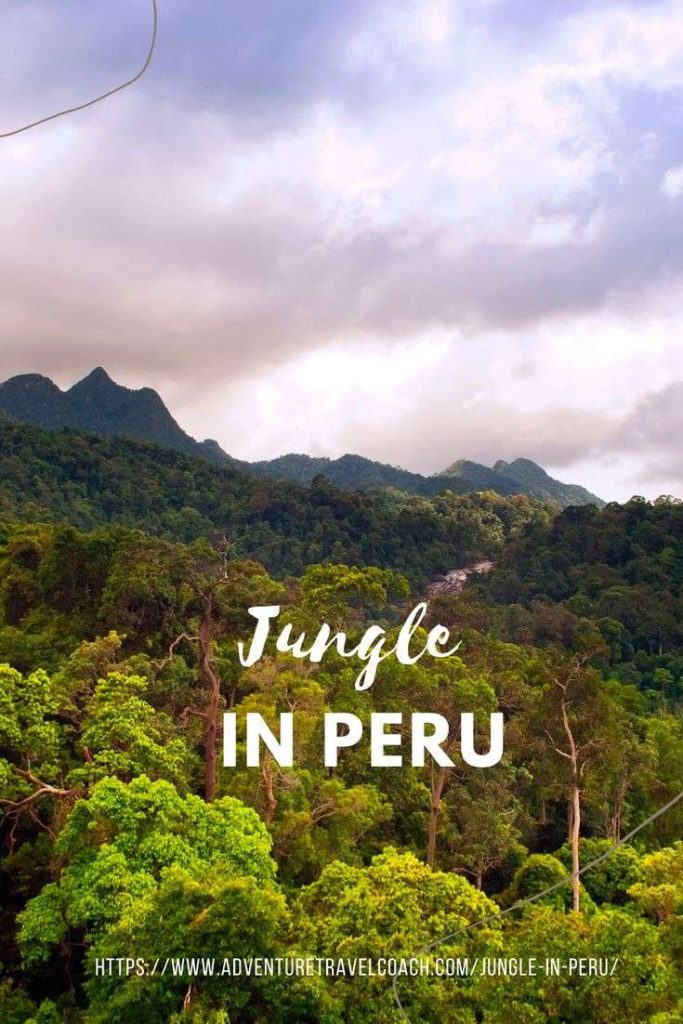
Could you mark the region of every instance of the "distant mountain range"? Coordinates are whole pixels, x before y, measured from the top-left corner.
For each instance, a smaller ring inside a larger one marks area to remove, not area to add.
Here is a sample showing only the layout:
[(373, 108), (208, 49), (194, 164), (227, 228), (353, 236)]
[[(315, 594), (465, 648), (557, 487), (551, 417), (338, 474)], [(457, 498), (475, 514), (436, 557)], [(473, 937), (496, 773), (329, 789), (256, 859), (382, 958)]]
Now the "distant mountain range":
[(488, 490), (504, 495), (524, 494), (541, 501), (553, 501), (561, 506), (591, 504), (600, 506), (605, 503), (583, 487), (555, 480), (533, 461), (519, 458), (510, 463), (499, 460), (492, 468), (467, 460), (459, 460), (439, 474), (425, 476), (352, 454), (333, 459), (296, 454), (251, 463), (231, 457), (213, 440), (197, 441), (181, 429), (156, 391), (150, 388), (130, 389), (115, 383), (103, 368), (99, 367), (64, 392), (48, 378), (38, 374), (17, 375), (0, 384), (0, 416), (49, 429), (69, 428), (80, 432), (107, 437), (118, 436), (155, 444), (204, 459), (216, 465), (230, 465), (256, 476), (308, 483), (320, 474), (340, 486), (361, 490), (385, 487), (430, 497), (447, 490), (459, 493)]
[(562, 506), (592, 504), (602, 506), (604, 502), (581, 486), (563, 483), (552, 478), (539, 466), (531, 460), (519, 458), (510, 463), (499, 460), (492, 468), (467, 460), (460, 460), (441, 473), (430, 476), (425, 476), (349, 453), (337, 459), (317, 458), (299, 454), (288, 454), (272, 460), (250, 463), (239, 463), (240, 468), (272, 478), (308, 482), (318, 475), (323, 475), (339, 486), (367, 490), (377, 487), (389, 487), (411, 493), (432, 497), (446, 490), (461, 493), (490, 490), (502, 495), (525, 494), (541, 501), (552, 501)]

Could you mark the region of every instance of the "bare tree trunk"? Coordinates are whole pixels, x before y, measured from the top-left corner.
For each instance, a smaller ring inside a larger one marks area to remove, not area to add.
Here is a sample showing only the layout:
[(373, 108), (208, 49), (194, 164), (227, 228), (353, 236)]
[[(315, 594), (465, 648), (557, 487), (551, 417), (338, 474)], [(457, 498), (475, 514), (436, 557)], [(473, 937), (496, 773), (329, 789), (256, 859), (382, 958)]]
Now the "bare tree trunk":
[(202, 595), (203, 612), (198, 631), (199, 661), (200, 674), (209, 692), (206, 709), (205, 742), (205, 801), (212, 802), (215, 796), (217, 775), (217, 743), (220, 700), (220, 681), (212, 666), (213, 604), (211, 594)]
[(569, 745), (569, 754), (567, 755), (571, 765), (571, 797), (569, 818), (570, 822), (569, 836), (570, 840), (572, 861), (572, 910), (578, 913), (580, 909), (579, 844), (581, 820), (579, 755), (567, 712), (566, 703), (564, 697), (561, 702), (561, 710), (564, 729)]
[(263, 785), (266, 797), (266, 805), (265, 820), (269, 825), (273, 820), (277, 806), (277, 800), (275, 796), (273, 782), (272, 761), (272, 757), (269, 750), (264, 758), (262, 769), (262, 777)]
[(575, 781), (572, 786), (572, 824), (570, 840), (571, 844), (572, 866), (572, 909), (577, 913), (580, 909), (580, 885), (579, 870), (580, 866), (579, 859), (579, 846), (581, 815), (580, 802), (580, 788)]
[(441, 808), (441, 800), (446, 778), (446, 767), (440, 766), (435, 776), (433, 776), (430, 812), (428, 830), (427, 857), (427, 865), (434, 871), (436, 856), (436, 848), (438, 821)]

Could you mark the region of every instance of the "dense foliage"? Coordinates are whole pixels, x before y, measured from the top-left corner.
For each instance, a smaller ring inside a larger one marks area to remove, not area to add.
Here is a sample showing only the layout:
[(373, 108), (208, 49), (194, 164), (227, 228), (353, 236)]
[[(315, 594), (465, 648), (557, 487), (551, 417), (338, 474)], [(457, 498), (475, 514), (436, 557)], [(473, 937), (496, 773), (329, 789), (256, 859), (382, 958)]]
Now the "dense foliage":
[(172, 540), (189, 541), (198, 536), (225, 535), (237, 556), (255, 556), (273, 573), (299, 573), (311, 563), (341, 562), (392, 567), (417, 582), (478, 557), (496, 555), (505, 536), (532, 518), (549, 519), (546, 508), (522, 495), (506, 500), (493, 493), (458, 495), (447, 492), (432, 500), (401, 494), (370, 495), (338, 488), (321, 477), (308, 486), (257, 479), (231, 468), (220, 468), (173, 451), (127, 440), (87, 437), (67, 431), (51, 432), (32, 427), (0, 423), (0, 519), (70, 523), (85, 531), (111, 522), (131, 526)]
[[(402, 1020), (387, 977), (192, 977), (163, 973), (98, 974), (96, 963), (107, 958), (329, 957), (409, 957), (447, 935), (425, 957), (619, 957), (619, 966), (610, 977), (403, 977), (396, 986), (414, 1024), (636, 1024), (675, 1024), (683, 1011), (683, 855), (681, 802), (583, 877), (579, 886), (561, 885), (522, 910), (495, 915), (565, 879), (577, 856), (582, 865), (598, 857), (683, 788), (681, 585), (683, 507), (670, 500), (555, 513), (528, 500), (485, 494), (428, 499), (343, 493), (322, 480), (308, 487), (260, 482), (158, 448), (3, 426), (0, 547), (0, 669), (1, 933), (0, 1020), (15, 1024), (400, 1024)], [(430, 601), (430, 620), (453, 626), (463, 645), (446, 660), (384, 661), (370, 691), (354, 689), (358, 666), (332, 650), (315, 666), (267, 646), (266, 656), (245, 671), (236, 658), (236, 641), (250, 636), (252, 605), (279, 604), (283, 620), (310, 636), (324, 619), (356, 641), (369, 623), (379, 623), (393, 638), (404, 616), (423, 594), (425, 579), (486, 555), (497, 561), (491, 573)], [(367, 722), (372, 711), (403, 711), (405, 748), (410, 744), (410, 711), (437, 711), (454, 724), (446, 743), (456, 767), (371, 768), (367, 741), (344, 751), (336, 769), (322, 767), (322, 716), (328, 710), (349, 711)], [(295, 723), (295, 762), (287, 769), (267, 755), (258, 768), (243, 767), (244, 719), (256, 710), (276, 729), (278, 714), (291, 710)], [(474, 711), (478, 744), (487, 744), (486, 716), (499, 707), (505, 714), (506, 755), (493, 769), (471, 768), (459, 759), (459, 712)], [(237, 712), (240, 758), (233, 770), (218, 766), (223, 710)]]
[(570, 649), (577, 643), (577, 634), (590, 622), (602, 648), (600, 661), (605, 670), (609, 665), (619, 679), (650, 691), (652, 702), (681, 699), (683, 631), (683, 505), (667, 496), (650, 504), (638, 497), (623, 505), (611, 504), (601, 511), (589, 507), (568, 509), (552, 521), (529, 523), (507, 543), (493, 571), (485, 578), (478, 577), (476, 589), (493, 609), (497, 631), (513, 641), (545, 645), (552, 643)]

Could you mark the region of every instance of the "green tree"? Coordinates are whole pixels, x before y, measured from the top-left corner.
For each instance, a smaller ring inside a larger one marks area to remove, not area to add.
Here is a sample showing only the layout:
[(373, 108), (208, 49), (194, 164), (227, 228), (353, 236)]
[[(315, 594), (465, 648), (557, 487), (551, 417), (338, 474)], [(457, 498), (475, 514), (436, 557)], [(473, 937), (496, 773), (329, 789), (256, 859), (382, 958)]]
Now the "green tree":
[[(407, 957), (466, 956), (498, 948), (499, 937), (496, 924), (467, 932), (465, 926), (496, 913), (496, 905), (462, 877), (431, 870), (412, 855), (387, 849), (366, 868), (334, 863), (324, 870), (319, 880), (302, 891), (294, 906), (295, 948), (324, 957)], [(394, 1024), (404, 1020), (394, 1001), (390, 980), (381, 976), (358, 977), (352, 984), (340, 977), (328, 982), (332, 1005), (329, 1021), (352, 1021), (356, 1024), (374, 1024), (378, 1021)], [(451, 981), (423, 975), (400, 980), (401, 997), (411, 1017), (422, 1024), (462, 1024), (473, 1020), (471, 988), (463, 985), (454, 1001)], [(432, 941), (451, 936), (433, 952), (425, 949)]]
[[(594, 913), (587, 917), (546, 906), (526, 908), (520, 920), (507, 919), (504, 931), (505, 955), (510, 958), (521, 957), (525, 963), (533, 956), (539, 969), (535, 976), (517, 977), (510, 984), (499, 978), (481, 978), (476, 987), (476, 1005), (481, 1018), (489, 1024), (507, 1024), (510, 1020), (540, 1024), (558, 1021), (569, 1024), (629, 1024), (638, 1020), (660, 1024), (675, 1024), (679, 1017), (683, 992), (680, 973), (666, 951), (655, 926), (620, 909)], [(556, 958), (560, 965), (569, 964), (572, 957), (577, 963), (573, 973), (560, 969), (556, 975), (544, 970), (545, 958)], [(603, 976), (579, 972), (578, 961), (588, 964), (589, 958), (602, 962)]]
[(195, 759), (184, 738), (177, 735), (177, 725), (170, 716), (157, 710), (144, 699), (149, 683), (144, 678), (120, 673), (111, 673), (98, 683), (83, 720), (80, 742), (85, 753), (85, 765), (69, 774), (70, 782), (91, 783), (110, 775), (127, 782), (140, 775), (145, 775), (152, 779), (166, 779), (182, 791), (187, 790), (196, 765)]
[(126, 784), (110, 777), (95, 784), (88, 799), (77, 801), (55, 843), (55, 851), (64, 865), (57, 880), (46, 885), (20, 915), (20, 940), (27, 963), (48, 959), (58, 945), (68, 952), (71, 931), (84, 929), (91, 944), (119, 921), (133, 900), (157, 889), (166, 870), (178, 864), (194, 878), (216, 867), (226, 876), (252, 878), (265, 888), (274, 882), (275, 866), (270, 857), (270, 839), (256, 813), (229, 796), (208, 805), (194, 795), (181, 796), (170, 783), (141, 776)]

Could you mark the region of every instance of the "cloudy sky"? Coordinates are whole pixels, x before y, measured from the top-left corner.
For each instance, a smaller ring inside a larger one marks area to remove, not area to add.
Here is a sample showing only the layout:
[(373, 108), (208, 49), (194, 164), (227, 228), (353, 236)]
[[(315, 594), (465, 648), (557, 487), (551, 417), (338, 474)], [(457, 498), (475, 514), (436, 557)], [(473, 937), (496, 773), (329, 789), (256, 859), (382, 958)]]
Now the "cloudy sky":
[[(486, 463), (528, 455), (565, 480), (583, 483), (607, 499), (683, 491), (683, 1), (561, 0), (160, 0), (160, 32), (153, 66), (139, 84), (100, 105), (0, 143), (0, 377), (28, 371), (45, 373), (65, 387), (100, 363), (122, 384), (155, 386), (183, 426), (197, 437), (213, 436), (236, 457), (263, 458), (294, 450), (335, 456), (349, 450), (429, 473), (463, 456)], [(143, 60), (151, 30), (148, 0), (4, 0), (0, 36), (0, 132), (90, 97), (129, 76)]]

